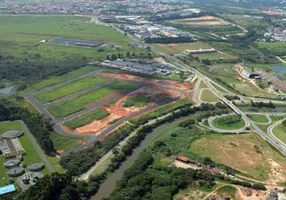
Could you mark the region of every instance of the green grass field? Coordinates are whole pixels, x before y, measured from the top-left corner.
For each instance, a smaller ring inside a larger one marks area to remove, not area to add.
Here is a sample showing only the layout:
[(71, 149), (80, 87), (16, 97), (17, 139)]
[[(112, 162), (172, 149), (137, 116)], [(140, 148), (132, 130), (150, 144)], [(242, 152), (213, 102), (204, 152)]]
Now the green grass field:
[(273, 129), (273, 131), (274, 135), (278, 138), (283, 142), (286, 143), (286, 126), (282, 124), (281, 124), (277, 126)]
[(28, 93), (32, 93), (40, 90), (49, 86), (55, 85), (63, 82), (77, 77), (88, 73), (97, 69), (99, 68), (97, 68), (89, 66), (85, 67), (83, 67), (70, 72), (60, 76), (55, 76), (48, 79), (46, 79), (32, 85), (24, 90), (24, 92)]
[[(32, 162), (42, 162), (44, 165), (44, 163), (38, 154), (34, 147), (29, 138), (25, 133), (23, 136), (19, 138), (20, 141), (26, 153), (27, 154), (22, 157), (24, 158), (23, 163), (25, 163), (27, 165)], [(12, 121), (10, 122), (0, 123), (0, 133), (2, 133), (9, 130), (22, 130), (23, 132), (23, 128), (21, 125), (18, 121)], [(6, 179), (1, 179), (0, 183), (0, 187), (2, 184), (2, 186), (8, 183), (7, 176), (7, 171), (4, 167), (3, 165), (5, 161), (5, 160), (1, 155), (0, 160), (0, 177), (4, 177)], [(40, 171), (44, 174), (49, 174), (49, 173), (46, 167), (43, 171)]]
[(100, 120), (108, 116), (110, 113), (101, 109), (99, 109), (90, 112), (82, 116), (76, 118), (70, 121), (65, 123), (64, 125), (68, 127), (69, 129), (73, 130), (84, 125), (91, 123), (91, 122), (96, 120)]
[(267, 123), (268, 121), (268, 120), (265, 116), (265, 115), (256, 114), (252, 114), (250, 115), (246, 115), (252, 119), (250, 120), (256, 121), (254, 122)]
[(181, 51), (190, 50), (194, 50), (203, 49), (212, 48), (207, 44), (206, 44), (199, 42), (192, 42), (194, 43), (190, 43), (174, 44), (152, 44), (153, 47), (165, 53), (170, 54), (177, 54), (183, 52)]
[(127, 99), (124, 101), (123, 102), (123, 107), (143, 107), (147, 105), (151, 102), (151, 97), (141, 96), (135, 96), (137, 97), (132, 97)]
[(235, 187), (228, 185), (224, 186), (223, 186), (217, 189), (216, 192), (216, 193), (223, 194), (224, 194), (233, 198), (235, 198), (235, 194), (237, 191), (237, 189)]
[(60, 150), (68, 150), (76, 147), (80, 145), (79, 144), (83, 143), (84, 140), (82, 139), (73, 138), (64, 136), (57, 133), (52, 133), (50, 137), (53, 141), (54, 143), (55, 149)]
[(88, 106), (96, 103), (105, 96), (110, 94), (116, 91), (123, 90), (128, 90), (132, 89), (136, 87), (136, 85), (130, 82), (120, 81), (118, 81), (111, 84), (105, 86), (99, 89), (92, 91), (92, 92), (81, 95), (71, 100), (65, 101), (59, 104), (49, 107), (48, 110), (53, 116), (57, 118), (61, 118), (69, 115), (76, 112), (80, 111), (84, 109)]
[(52, 90), (51, 90), (36, 94), (35, 97), (38, 101), (38, 102), (42, 104), (50, 102), (70, 94), (75, 93), (79, 91), (93, 86), (98, 85), (106, 81), (107, 79), (99, 77), (93, 76), (89, 76), (84, 78), (66, 85), (61, 86)]
[(201, 93), (200, 99), (204, 102), (216, 102), (220, 100), (209, 90), (203, 90)]
[(229, 130), (234, 130), (242, 128), (246, 125), (245, 124), (244, 120), (236, 116), (232, 115), (231, 116), (217, 117), (217, 118), (213, 120), (213, 125), (218, 128), (220, 129)]
[(273, 173), (272, 169), (274, 163), (281, 166), (281, 176), (285, 176), (286, 163), (285, 157), (277, 151), (255, 133), (248, 133), (246, 134), (236, 134), (232, 135), (216, 134), (205, 136), (191, 144), (190, 151), (191, 152), (202, 157), (209, 157), (216, 162), (225, 164), (244, 173), (252, 176), (259, 180), (264, 181), (268, 180), (271, 177), (276, 177)]

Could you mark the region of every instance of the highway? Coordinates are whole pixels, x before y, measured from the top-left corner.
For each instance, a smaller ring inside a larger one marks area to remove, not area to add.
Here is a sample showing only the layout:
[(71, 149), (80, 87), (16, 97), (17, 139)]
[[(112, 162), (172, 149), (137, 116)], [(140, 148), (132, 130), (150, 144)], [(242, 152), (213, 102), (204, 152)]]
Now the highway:
[[(224, 94), (217, 90), (213, 85), (218, 85), (218, 84), (194, 68), (183, 63), (175, 57), (170, 55), (168, 55), (163, 52), (162, 52), (148, 44), (137, 38), (136, 38), (128, 33), (126, 33), (118, 28), (113, 26), (113, 28), (114, 28), (123, 34), (125, 34), (134, 41), (144, 46), (145, 47), (147, 47), (152, 51), (164, 57), (168, 60), (180, 71), (194, 73), (199, 79), (205, 83), (216, 96), (236, 113), (242, 117), (246, 124), (246, 127), (250, 127), (251, 128), (265, 140), (269, 142), (272, 145), (284, 155), (286, 156), (286, 145), (281, 141), (274, 137), (270, 137), (269, 135), (265, 133), (254, 123), (248, 118), (244, 112), (243, 112), (230, 101), (224, 97)], [(220, 86), (218, 87), (222, 88), (230, 93), (228, 90)]]

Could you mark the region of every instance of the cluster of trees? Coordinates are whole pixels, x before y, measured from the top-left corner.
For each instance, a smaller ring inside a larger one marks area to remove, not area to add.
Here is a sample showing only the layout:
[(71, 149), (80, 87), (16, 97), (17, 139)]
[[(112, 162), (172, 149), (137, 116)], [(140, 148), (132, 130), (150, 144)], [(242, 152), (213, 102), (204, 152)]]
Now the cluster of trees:
[(172, 37), (174, 38), (163, 36), (159, 36), (161, 37), (154, 38), (150, 38), (150, 37), (145, 39), (144, 41), (147, 43), (158, 43), (162, 44), (177, 43), (188, 43), (193, 42), (193, 39), (190, 37), (178, 36), (180, 37)]
[(217, 125), (224, 126), (229, 126), (233, 124), (237, 123), (241, 121), (241, 116), (233, 115), (235, 116), (229, 116), (221, 118), (219, 118), (217, 122), (219, 124)]
[(268, 108), (275, 108), (275, 106), (270, 100), (268, 103), (260, 102), (254, 102), (252, 99), (251, 101), (251, 106), (259, 108), (265, 107)]
[(133, 166), (124, 172), (124, 176), (119, 182), (115, 190), (109, 198), (110, 200), (133, 199), (146, 199), (171, 200), (174, 195), (178, 193), (179, 190), (188, 187), (192, 183), (196, 181), (202, 186), (212, 187), (215, 183), (215, 179), (211, 174), (206, 171), (197, 171), (190, 169), (185, 169), (165, 167), (158, 167), (153, 165), (153, 158), (149, 152), (146, 151), (141, 153)]
[[(50, 138), (50, 134), (52, 133), (53, 129), (52, 124), (41, 115), (37, 113), (32, 113), (31, 111), (24, 107), (20, 107), (18, 106), (13, 102), (7, 99), (0, 99), (0, 121), (11, 120), (23, 120), (42, 148), (45, 152), (45, 153), (50, 154), (55, 151), (53, 142)], [(18, 97), (18, 100), (22, 100), (22, 98)]]
[(58, 76), (64, 74), (68, 72), (86, 65), (88, 61), (84, 58), (81, 59), (77, 58), (70, 58), (66, 60), (59, 61), (49, 60), (49, 63), (43, 62), (42, 59), (36, 58), (40, 56), (35, 56), (35, 59), (29, 59), (25, 58), (21, 59), (10, 56), (0, 56), (0, 71), (0, 79), (5, 79), (16, 82), (20, 83), (18, 89), (23, 89), (27, 86), (25, 85), (31, 83), (53, 76)]
[(236, 100), (240, 100), (239, 96), (235, 95), (236, 96), (230, 95), (225, 95), (224, 97), (229, 100), (231, 101)]

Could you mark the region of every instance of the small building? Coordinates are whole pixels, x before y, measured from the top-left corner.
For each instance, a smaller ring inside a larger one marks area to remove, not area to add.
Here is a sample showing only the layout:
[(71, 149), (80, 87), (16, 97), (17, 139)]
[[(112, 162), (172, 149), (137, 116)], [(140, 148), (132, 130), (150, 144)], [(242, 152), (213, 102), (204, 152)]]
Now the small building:
[(243, 71), (242, 69), (242, 75), (247, 78), (254, 79), (261, 79), (261, 77), (259, 73), (249, 72), (249, 71), (244, 69)]
[(10, 185), (6, 185), (8, 186), (2, 187), (0, 189), (0, 196), (10, 193), (17, 191), (16, 190), (15, 186), (12, 184)]
[(4, 138), (0, 139), (0, 149), (2, 153), (5, 158), (15, 157), (16, 156), (25, 154), (25, 151), (22, 146), (18, 138), (12, 139), (2, 139)]

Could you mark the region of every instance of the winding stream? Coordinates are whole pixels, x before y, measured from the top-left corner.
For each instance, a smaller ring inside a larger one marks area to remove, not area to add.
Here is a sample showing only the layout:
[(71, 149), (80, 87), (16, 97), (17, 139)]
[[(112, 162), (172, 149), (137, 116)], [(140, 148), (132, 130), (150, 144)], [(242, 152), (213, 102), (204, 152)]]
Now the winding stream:
[(97, 194), (90, 199), (95, 200), (101, 200), (102, 198), (106, 198), (111, 194), (114, 189), (116, 185), (117, 181), (119, 181), (123, 176), (124, 171), (132, 166), (137, 157), (157, 136), (163, 132), (168, 130), (170, 126), (174, 126), (178, 124), (185, 119), (187, 118), (185, 117), (176, 120), (170, 123), (166, 123), (154, 129), (151, 133), (147, 134), (145, 138), (138, 147), (133, 150), (133, 154), (131, 156), (127, 157), (127, 160), (123, 162), (119, 169), (118, 169), (111, 174), (110, 173), (104, 183), (102, 183), (99, 189)]

